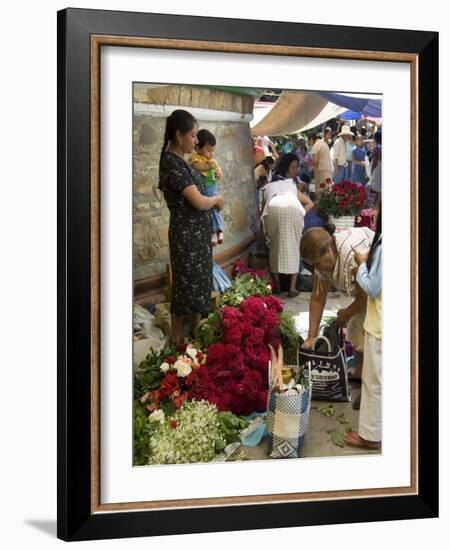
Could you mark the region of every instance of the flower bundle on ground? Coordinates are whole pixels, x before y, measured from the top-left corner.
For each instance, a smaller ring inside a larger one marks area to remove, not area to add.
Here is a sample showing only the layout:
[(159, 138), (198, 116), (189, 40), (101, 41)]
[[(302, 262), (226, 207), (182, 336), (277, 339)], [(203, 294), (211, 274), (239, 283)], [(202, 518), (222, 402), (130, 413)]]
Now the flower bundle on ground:
[(245, 299), (251, 296), (269, 296), (272, 292), (272, 288), (269, 277), (261, 277), (248, 273), (238, 274), (233, 280), (231, 288), (221, 296), (220, 301), (221, 306), (230, 306), (237, 307)]
[[(168, 356), (167, 351), (174, 349), (170, 347), (156, 356), (164, 359), (158, 363), (154, 360), (154, 352), (149, 354), (146, 360), (139, 365), (140, 372), (135, 377), (142, 382), (138, 387), (142, 392), (136, 396), (151, 414), (160, 408), (166, 413), (170, 413), (181, 407), (186, 400), (190, 397), (186, 380), (191, 373), (202, 368), (205, 363), (206, 357), (201, 351), (196, 349), (192, 344), (187, 344), (178, 349), (178, 355), (172, 354)], [(153, 383), (144, 385), (149, 380)]]
[(267, 390), (268, 386), (267, 377), (268, 362), (270, 357), (268, 345), (278, 346), (280, 339), (277, 328), (279, 324), (278, 314), (282, 311), (282, 301), (272, 296), (251, 296), (240, 303), (239, 307), (222, 307), (222, 321), (223, 341), (215, 343), (208, 348), (206, 366), (190, 374), (185, 381), (189, 389), (189, 397), (197, 399), (204, 399), (216, 405), (220, 411), (230, 410), (235, 414), (250, 414), (255, 411), (266, 411)]
[(222, 296), (220, 309), (212, 314), (197, 328), (195, 340), (177, 348), (169, 345), (159, 352), (151, 350), (135, 372), (134, 435), (134, 461), (135, 465), (199, 462), (209, 461), (229, 443), (239, 440), (239, 432), (247, 426), (247, 422), (236, 416), (265, 411), (267, 407), (269, 344), (276, 348), (281, 342), (292, 363), (296, 363), (299, 338), (291, 315), (283, 312), (283, 303), (271, 294), (271, 287), (267, 278), (261, 278), (255, 273), (245, 273), (235, 276), (232, 289)]
[(159, 424), (150, 440), (150, 447), (149, 464), (176, 464), (200, 462), (208, 462), (214, 459), (217, 452), (224, 449), (226, 445), (226, 439), (217, 416), (217, 407), (205, 401), (187, 401), (169, 419), (161, 418), (153, 421)]
[(135, 373), (134, 382), (134, 394), (135, 398), (140, 398), (144, 393), (158, 388), (164, 375), (160, 368), (161, 365), (168, 360), (173, 363), (176, 358), (177, 349), (171, 345), (167, 345), (159, 351), (150, 348), (149, 352), (144, 360), (139, 365)]

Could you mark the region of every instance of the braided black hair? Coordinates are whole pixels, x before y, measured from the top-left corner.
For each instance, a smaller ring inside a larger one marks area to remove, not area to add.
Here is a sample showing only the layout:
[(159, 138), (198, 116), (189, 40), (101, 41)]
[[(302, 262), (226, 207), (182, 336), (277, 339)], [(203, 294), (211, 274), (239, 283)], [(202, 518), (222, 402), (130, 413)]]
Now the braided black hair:
[(381, 244), (382, 236), (382, 220), (381, 199), (378, 205), (378, 213), (377, 217), (375, 234), (371, 245), (368, 257), (366, 264), (368, 271), (371, 268), (375, 251), (377, 247)]
[(165, 153), (170, 140), (169, 136), (169, 132), (166, 123), (166, 126), (164, 136), (164, 140), (160, 156), (159, 165), (161, 165), (162, 160), (164, 153)]
[(193, 115), (187, 111), (181, 109), (177, 109), (170, 114), (166, 121), (166, 125), (165, 130), (163, 146), (161, 151), (160, 160), (160, 165), (165, 152), (169, 143), (170, 142), (174, 142), (176, 134), (178, 130), (183, 134), (185, 134), (193, 129), (197, 124), (197, 122)]

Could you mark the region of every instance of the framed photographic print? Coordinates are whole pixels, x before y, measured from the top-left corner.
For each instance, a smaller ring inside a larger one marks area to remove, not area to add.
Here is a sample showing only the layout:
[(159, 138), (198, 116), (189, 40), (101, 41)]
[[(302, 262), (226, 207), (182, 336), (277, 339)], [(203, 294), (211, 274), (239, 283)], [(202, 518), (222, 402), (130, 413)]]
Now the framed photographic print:
[[(438, 347), (437, 234), (438, 34), (427, 32), (74, 9), (58, 12), (58, 538), (77, 540), (433, 517), (438, 515)], [(381, 206), (385, 233), (381, 242)]]

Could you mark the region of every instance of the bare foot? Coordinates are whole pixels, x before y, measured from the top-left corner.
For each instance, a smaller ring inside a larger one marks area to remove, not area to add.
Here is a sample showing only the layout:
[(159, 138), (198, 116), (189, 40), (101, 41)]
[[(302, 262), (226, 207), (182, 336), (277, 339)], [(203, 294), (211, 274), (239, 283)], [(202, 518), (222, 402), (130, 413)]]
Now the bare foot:
[(358, 447), (373, 450), (378, 450), (380, 447), (380, 442), (369, 441), (363, 438), (356, 432), (349, 432), (344, 435), (343, 439), (346, 444), (350, 446)]

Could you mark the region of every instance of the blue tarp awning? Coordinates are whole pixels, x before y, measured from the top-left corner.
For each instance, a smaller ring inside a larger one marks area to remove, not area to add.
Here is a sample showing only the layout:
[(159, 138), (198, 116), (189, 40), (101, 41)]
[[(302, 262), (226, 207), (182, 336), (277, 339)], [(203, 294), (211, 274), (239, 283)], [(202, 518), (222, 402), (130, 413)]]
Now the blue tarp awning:
[(319, 95), (331, 102), (361, 115), (364, 116), (376, 118), (382, 118), (382, 99), (374, 99), (357, 97), (353, 97), (335, 93), (320, 92)]
[(357, 120), (361, 118), (362, 116), (362, 114), (358, 112), (349, 110), (345, 111), (341, 114), (339, 116), (340, 119), (347, 120)]

